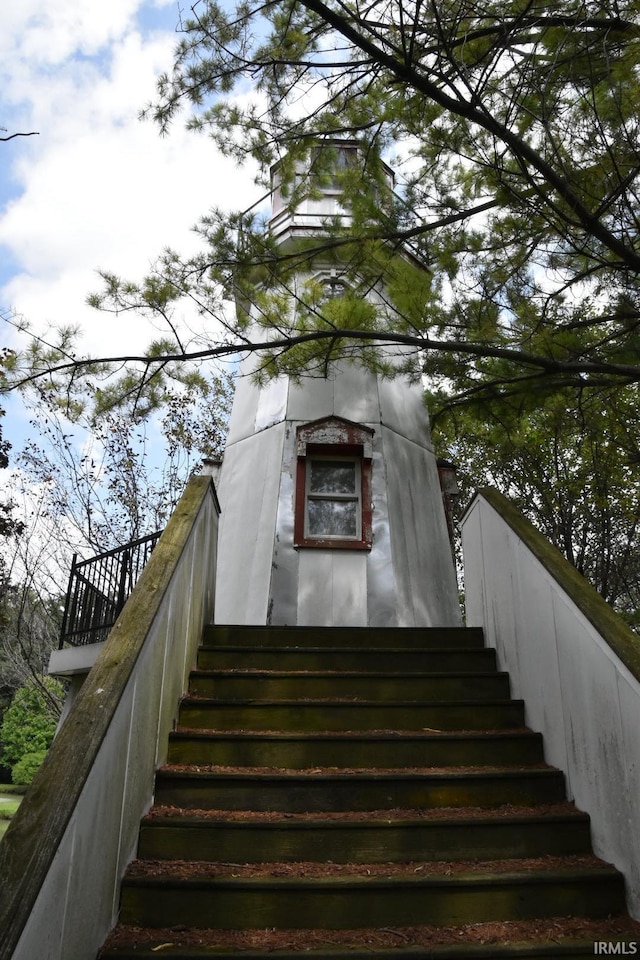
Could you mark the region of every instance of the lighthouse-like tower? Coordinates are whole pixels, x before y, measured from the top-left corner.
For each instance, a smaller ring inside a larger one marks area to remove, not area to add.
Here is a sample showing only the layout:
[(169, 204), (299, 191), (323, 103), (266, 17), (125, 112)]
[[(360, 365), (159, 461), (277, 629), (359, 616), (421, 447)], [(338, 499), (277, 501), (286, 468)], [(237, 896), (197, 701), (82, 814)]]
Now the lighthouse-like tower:
[[(422, 388), (401, 377), (389, 380), (354, 365), (335, 365), (324, 378), (309, 377), (296, 384), (284, 376), (259, 387), (250, 376), (256, 360), (248, 357), (240, 371), (218, 489), (221, 506), (215, 617), (216, 623), (351, 626), (455, 626), (461, 623), (457, 587), (439, 481)], [(339, 191), (330, 183), (291, 209), (283, 202), (276, 167), (273, 172), (271, 235), (282, 248), (299, 238), (321, 235), (324, 218), (343, 214)], [(314, 262), (299, 279), (301, 283), (312, 278), (327, 286), (328, 296), (339, 281), (328, 263)], [(333, 145), (337, 164), (348, 163), (358, 144), (342, 142)], [(383, 296), (374, 290), (367, 297), (382, 306)], [(390, 169), (384, 168), (391, 188), (394, 179)]]

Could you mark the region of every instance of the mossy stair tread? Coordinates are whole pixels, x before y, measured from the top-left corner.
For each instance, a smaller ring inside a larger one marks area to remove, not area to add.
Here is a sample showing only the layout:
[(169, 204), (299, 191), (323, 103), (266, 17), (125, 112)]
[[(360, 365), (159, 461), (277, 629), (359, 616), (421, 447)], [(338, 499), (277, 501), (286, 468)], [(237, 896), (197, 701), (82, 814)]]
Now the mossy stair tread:
[(363, 644), (358, 646), (348, 647), (337, 645), (320, 645), (306, 644), (302, 645), (248, 644), (227, 644), (214, 642), (210, 643), (203, 642), (199, 648), (199, 652), (221, 653), (226, 652), (237, 654), (240, 660), (256, 653), (268, 653), (300, 655), (307, 653), (320, 653), (324, 657), (352, 655), (359, 658), (365, 658), (371, 654), (375, 656), (390, 654), (418, 658), (422, 656), (433, 657), (443, 654), (462, 658), (468, 653), (481, 659), (491, 659), (496, 654), (492, 648), (471, 644), (467, 646), (427, 646), (423, 647), (401, 644), (383, 646), (379, 645), (368, 646)]
[[(445, 686), (447, 682), (463, 685), (465, 681), (480, 687), (484, 684), (508, 684), (508, 674), (497, 671), (417, 671), (389, 673), (382, 671), (336, 670), (331, 671), (309, 670), (256, 670), (224, 669), (220, 670), (193, 670), (189, 684), (193, 687), (199, 684), (214, 683), (218, 685), (248, 683), (261, 684), (263, 689), (270, 683), (292, 681), (302, 690), (315, 684), (322, 687), (323, 681), (334, 685), (335, 691), (331, 696), (339, 697), (341, 687), (357, 682), (363, 687), (376, 691), (377, 685), (381, 685), (381, 692), (389, 697), (385, 691), (423, 685), (427, 690), (431, 686)], [(295, 694), (296, 698), (306, 694)]]
[(524, 827), (533, 824), (551, 828), (555, 825), (589, 824), (589, 815), (577, 810), (561, 814), (545, 813), (506, 813), (479, 808), (470, 816), (468, 810), (459, 813), (454, 809), (448, 817), (397, 815), (395, 811), (381, 812), (379, 816), (363, 818), (354, 813), (352, 818), (346, 816), (317, 818), (312, 814), (275, 819), (269, 817), (261, 818), (249, 811), (246, 819), (241, 819), (241, 812), (232, 818), (222, 815), (217, 811), (209, 814), (205, 811), (197, 813), (191, 810), (175, 809), (166, 814), (152, 813), (142, 819), (143, 828), (155, 827), (187, 828), (205, 830), (212, 827), (243, 831), (266, 830), (294, 832), (310, 830), (325, 831), (368, 831), (393, 830), (400, 828), (438, 831), (459, 826), (475, 829), (483, 826)]
[(481, 671), (477, 670), (451, 671), (397, 671), (391, 674), (387, 671), (337, 670), (267, 669), (239, 668), (229, 669), (196, 669), (191, 672), (191, 678), (223, 679), (229, 677), (240, 679), (245, 677), (251, 679), (292, 678), (296, 679), (307, 678), (349, 679), (354, 678), (370, 680), (401, 680), (448, 679), (452, 677), (458, 679), (474, 679), (481, 682), (488, 677), (508, 677), (507, 672), (494, 670)]
[(179, 765), (164, 765), (157, 773), (159, 779), (179, 779), (216, 782), (227, 779), (262, 783), (272, 781), (311, 783), (328, 781), (347, 782), (358, 780), (365, 782), (389, 782), (400, 780), (415, 782), (426, 780), (440, 780), (495, 779), (514, 780), (522, 777), (559, 780), (563, 780), (563, 774), (555, 768), (542, 765), (519, 768), (501, 766), (487, 767), (436, 768), (430, 767), (408, 770), (400, 768), (352, 769), (347, 771), (331, 767), (323, 768), (294, 769), (268, 768), (264, 767), (223, 769), (214, 766), (210, 769), (195, 768)]
[[(166, 960), (179, 960), (186, 958), (193, 960), (300, 960), (301, 955), (310, 960), (551, 960), (556, 957), (565, 960), (594, 960), (594, 940), (583, 940), (560, 942), (551, 940), (535, 942), (500, 944), (445, 944), (383, 948), (331, 947), (327, 949), (306, 946), (297, 950), (277, 949), (256, 950), (243, 948), (230, 950), (217, 946), (181, 946), (174, 943), (177, 935), (170, 932), (166, 936), (141, 947), (135, 940), (129, 948), (125, 946), (109, 949), (101, 954), (101, 960), (133, 960), (162, 957)], [(638, 943), (636, 939), (628, 943)]]
[(484, 647), (483, 629), (470, 627), (414, 628), (410, 627), (386, 628), (356, 627), (345, 628), (327, 627), (270, 627), (266, 626), (212, 625), (204, 629), (203, 647), (207, 648), (222, 645), (232, 645), (239, 648), (246, 646), (284, 646), (298, 648), (313, 646), (341, 647), (349, 650), (362, 647), (410, 647), (415, 649), (477, 647)]
[(184, 727), (213, 728), (220, 730), (264, 730), (285, 729), (299, 731), (334, 731), (390, 729), (437, 730), (499, 729), (519, 728), (524, 725), (524, 706), (522, 701), (513, 699), (485, 700), (420, 700), (372, 701), (350, 698), (336, 699), (291, 699), (271, 700), (255, 699), (231, 700), (185, 697), (180, 706), (179, 724)]
[(345, 768), (387, 766), (404, 767), (514, 764), (524, 766), (543, 762), (542, 737), (530, 731), (478, 731), (465, 734), (419, 731), (399, 736), (389, 732), (305, 733), (218, 732), (185, 727), (169, 735), (168, 763), (212, 764), (295, 768), (332, 766)]
[(150, 875), (126, 875), (122, 885), (121, 920), (151, 926), (162, 924), (240, 929), (307, 927), (311, 924), (332, 929), (368, 926), (373, 915), (381, 925), (409, 925), (420, 923), (443, 925), (554, 916), (564, 914), (606, 917), (624, 910), (624, 887), (621, 875), (606, 865), (505, 869), (494, 863), (447, 872), (434, 871), (431, 864), (409, 874), (393, 871), (394, 865), (377, 865), (384, 871), (369, 875), (371, 867), (349, 865), (345, 872), (334, 875), (272, 875), (273, 865), (265, 865), (265, 874), (244, 876), (240, 866), (232, 864), (227, 875), (201, 873), (198, 868), (209, 864), (189, 863), (189, 872), (171, 872), (166, 862), (143, 864)]
[(244, 768), (231, 770), (177, 768), (163, 767), (156, 776), (156, 803), (181, 807), (272, 810), (287, 812), (339, 811), (402, 808), (490, 806), (507, 804), (524, 805), (557, 803), (565, 799), (564, 777), (560, 772), (551, 768), (509, 769), (443, 769), (378, 771), (366, 770), (293, 770), (287, 771)]
[[(125, 887), (173, 888), (182, 890), (186, 888), (221, 888), (259, 890), (324, 890), (336, 888), (342, 891), (378, 889), (409, 889), (508, 888), (515, 886), (534, 887), (557, 883), (568, 885), (572, 882), (615, 885), (620, 890), (622, 878), (617, 870), (607, 864), (579, 867), (568, 865), (563, 867), (520, 869), (501, 869), (495, 864), (488, 870), (478, 863), (473, 869), (451, 873), (429, 872), (429, 865), (420, 864), (420, 870), (412, 863), (407, 868), (412, 872), (377, 876), (358, 874), (358, 867), (364, 869), (364, 865), (350, 865), (354, 873), (327, 876), (325, 872), (320, 876), (281, 876), (268, 874), (271, 864), (265, 864), (265, 875), (255, 876), (234, 875), (231, 871), (241, 869), (241, 865), (230, 865), (228, 875), (206, 875), (186, 876), (181, 872), (172, 874), (171, 869), (175, 861), (141, 861), (141, 865), (150, 872), (124, 876)], [(391, 870), (398, 866), (394, 864), (376, 865)], [(202, 862), (191, 862), (190, 867), (202, 866)], [(163, 867), (158, 873), (158, 863)]]
[(296, 819), (232, 819), (206, 815), (192, 816), (185, 810), (170, 816), (151, 816), (142, 821), (138, 854), (142, 858), (186, 860), (190, 858), (214, 862), (229, 859), (249, 863), (310, 861), (339, 863), (404, 862), (408, 860), (435, 861), (502, 860), (549, 855), (585, 855), (590, 853), (589, 817), (578, 813), (559, 815), (486, 816), (486, 811), (479, 810), (476, 815), (424, 818), (394, 816), (356, 819), (355, 814), (339, 819), (315, 819), (312, 815)]
[(221, 699), (255, 697), (262, 699), (315, 698), (340, 698), (344, 696), (373, 701), (420, 700), (444, 699), (452, 700), (508, 698), (509, 694), (508, 674), (496, 671), (484, 672), (468, 672), (396, 673), (349, 671), (256, 671), (221, 670), (217, 671), (195, 671), (191, 673), (190, 690), (192, 695)]
[(181, 700), (181, 709), (215, 709), (247, 706), (267, 708), (280, 706), (304, 709), (319, 706), (337, 711), (352, 708), (379, 708), (382, 716), (385, 710), (399, 710), (403, 708), (427, 708), (454, 709), (458, 707), (476, 708), (481, 707), (492, 707), (520, 706), (522, 701), (510, 698), (493, 698), (489, 699), (473, 698), (453, 701), (449, 699), (397, 699), (384, 701), (361, 698), (347, 697), (343, 699), (332, 697), (265, 698), (251, 697), (222, 699), (211, 697), (187, 695)]
[(409, 730), (405, 731), (385, 730), (361, 731), (271, 731), (252, 730), (232, 731), (205, 730), (184, 728), (173, 731), (170, 735), (171, 739), (195, 738), (214, 742), (221, 741), (241, 744), (246, 741), (295, 743), (344, 742), (350, 743), (389, 742), (393, 743), (406, 742), (424, 743), (437, 742), (445, 743), (494, 741), (499, 742), (530, 740), (541, 743), (541, 735), (528, 729), (515, 730), (511, 729), (455, 731), (441, 730)]
[(566, 960), (592, 960), (594, 953), (594, 941), (568, 942), (564, 944), (551, 941), (522, 944), (457, 945), (448, 946), (359, 949), (350, 947), (325, 950), (305, 947), (301, 950), (247, 950), (229, 951), (217, 946), (205, 947), (178, 946), (165, 939), (143, 946), (136, 944), (107, 950), (100, 955), (101, 960), (133, 960), (162, 957), (166, 960), (212, 960), (300, 960), (301, 955), (310, 960), (428, 960), (514, 960), (547, 960), (551, 958), (562, 958)]
[(304, 647), (280, 647), (248, 646), (239, 648), (221, 645), (199, 648), (197, 668), (202, 670), (223, 669), (241, 669), (248, 664), (253, 669), (260, 669), (333, 670), (347, 669), (368, 672), (384, 671), (389, 676), (409, 671), (419, 670), (428, 672), (436, 670), (453, 672), (496, 669), (496, 654), (494, 649), (469, 647), (456, 649), (436, 648), (431, 650), (385, 647), (355, 648), (347, 650), (340, 648)]
[(148, 930), (146, 942), (141, 942), (140, 929), (118, 924), (103, 958), (133, 960), (137, 957), (189, 957), (193, 960), (209, 960), (214, 956), (220, 960), (298, 960), (302, 954), (312, 960), (422, 960), (429, 957), (433, 960), (509, 960), (560, 957), (589, 960), (594, 956), (594, 942), (637, 943), (640, 939), (640, 925), (626, 918), (592, 921), (576, 918), (553, 918), (546, 921), (528, 921), (466, 925), (450, 928), (423, 926), (392, 928), (370, 927), (354, 931), (329, 931), (318, 929), (243, 931), (199, 930), (190, 934), (174, 929)]
[(141, 946), (136, 943), (129, 947), (116, 947), (100, 953), (100, 960), (139, 960), (161, 956), (166, 960), (209, 960), (213, 957), (217, 960), (299, 960), (302, 955), (312, 960), (418, 960), (495, 960), (525, 960), (545, 960), (556, 957), (573, 960), (592, 960), (594, 953), (593, 940), (562, 943), (553, 941), (537, 944), (509, 944), (502, 946), (496, 944), (470, 947), (460, 945), (431, 947), (425, 953), (425, 947), (399, 947), (387, 950), (364, 949), (360, 950), (352, 947), (326, 949), (305, 947), (300, 950), (249, 950), (242, 948), (233, 952), (216, 946), (205, 947), (181, 946), (173, 942), (170, 931), (165, 937)]

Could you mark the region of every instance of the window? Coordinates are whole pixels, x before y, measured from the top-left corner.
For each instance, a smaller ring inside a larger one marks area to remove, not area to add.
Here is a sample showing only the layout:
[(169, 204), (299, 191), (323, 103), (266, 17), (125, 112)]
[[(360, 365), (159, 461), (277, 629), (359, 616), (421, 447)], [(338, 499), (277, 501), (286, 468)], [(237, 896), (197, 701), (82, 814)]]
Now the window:
[(295, 523), (295, 545), (299, 547), (316, 547), (370, 549), (371, 542), (371, 430), (338, 418), (330, 418), (298, 428), (298, 456)]
[(307, 508), (305, 516), (305, 537), (321, 537), (361, 539), (361, 491), (360, 462), (356, 459), (332, 459), (312, 455), (307, 461), (306, 478), (306, 492)]

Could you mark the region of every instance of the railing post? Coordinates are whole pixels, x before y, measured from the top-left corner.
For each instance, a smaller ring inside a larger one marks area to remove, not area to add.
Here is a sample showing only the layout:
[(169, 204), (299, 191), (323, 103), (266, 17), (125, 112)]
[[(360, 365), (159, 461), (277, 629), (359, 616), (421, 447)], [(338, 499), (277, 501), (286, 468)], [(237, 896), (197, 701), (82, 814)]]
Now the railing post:
[(116, 606), (116, 617), (123, 608), (127, 598), (127, 580), (130, 552), (128, 547), (123, 550), (121, 557), (120, 566), (119, 585)]
[(63, 649), (65, 635), (67, 630), (69, 615), (69, 610), (71, 602), (72, 592), (75, 579), (75, 573), (77, 561), (77, 553), (74, 553), (72, 558), (71, 571), (68, 584), (59, 642), (59, 649)]

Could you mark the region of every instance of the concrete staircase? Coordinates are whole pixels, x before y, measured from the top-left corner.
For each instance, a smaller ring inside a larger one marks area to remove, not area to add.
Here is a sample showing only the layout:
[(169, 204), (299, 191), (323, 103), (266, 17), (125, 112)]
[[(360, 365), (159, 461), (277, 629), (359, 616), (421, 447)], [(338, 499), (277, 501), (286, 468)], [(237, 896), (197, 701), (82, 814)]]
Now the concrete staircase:
[(477, 629), (370, 629), (234, 627), (208, 627), (176, 730), (170, 737), (168, 764), (157, 772), (155, 806), (141, 824), (138, 856), (122, 883), (120, 922), (100, 956), (110, 960), (149, 956), (260, 960), (268, 956), (391, 960), (406, 957), (593, 957), (593, 941), (637, 941), (639, 928), (626, 918), (622, 875), (591, 855), (588, 818), (566, 802), (563, 774), (545, 765), (541, 737), (524, 727), (523, 703), (509, 698), (509, 684)]

